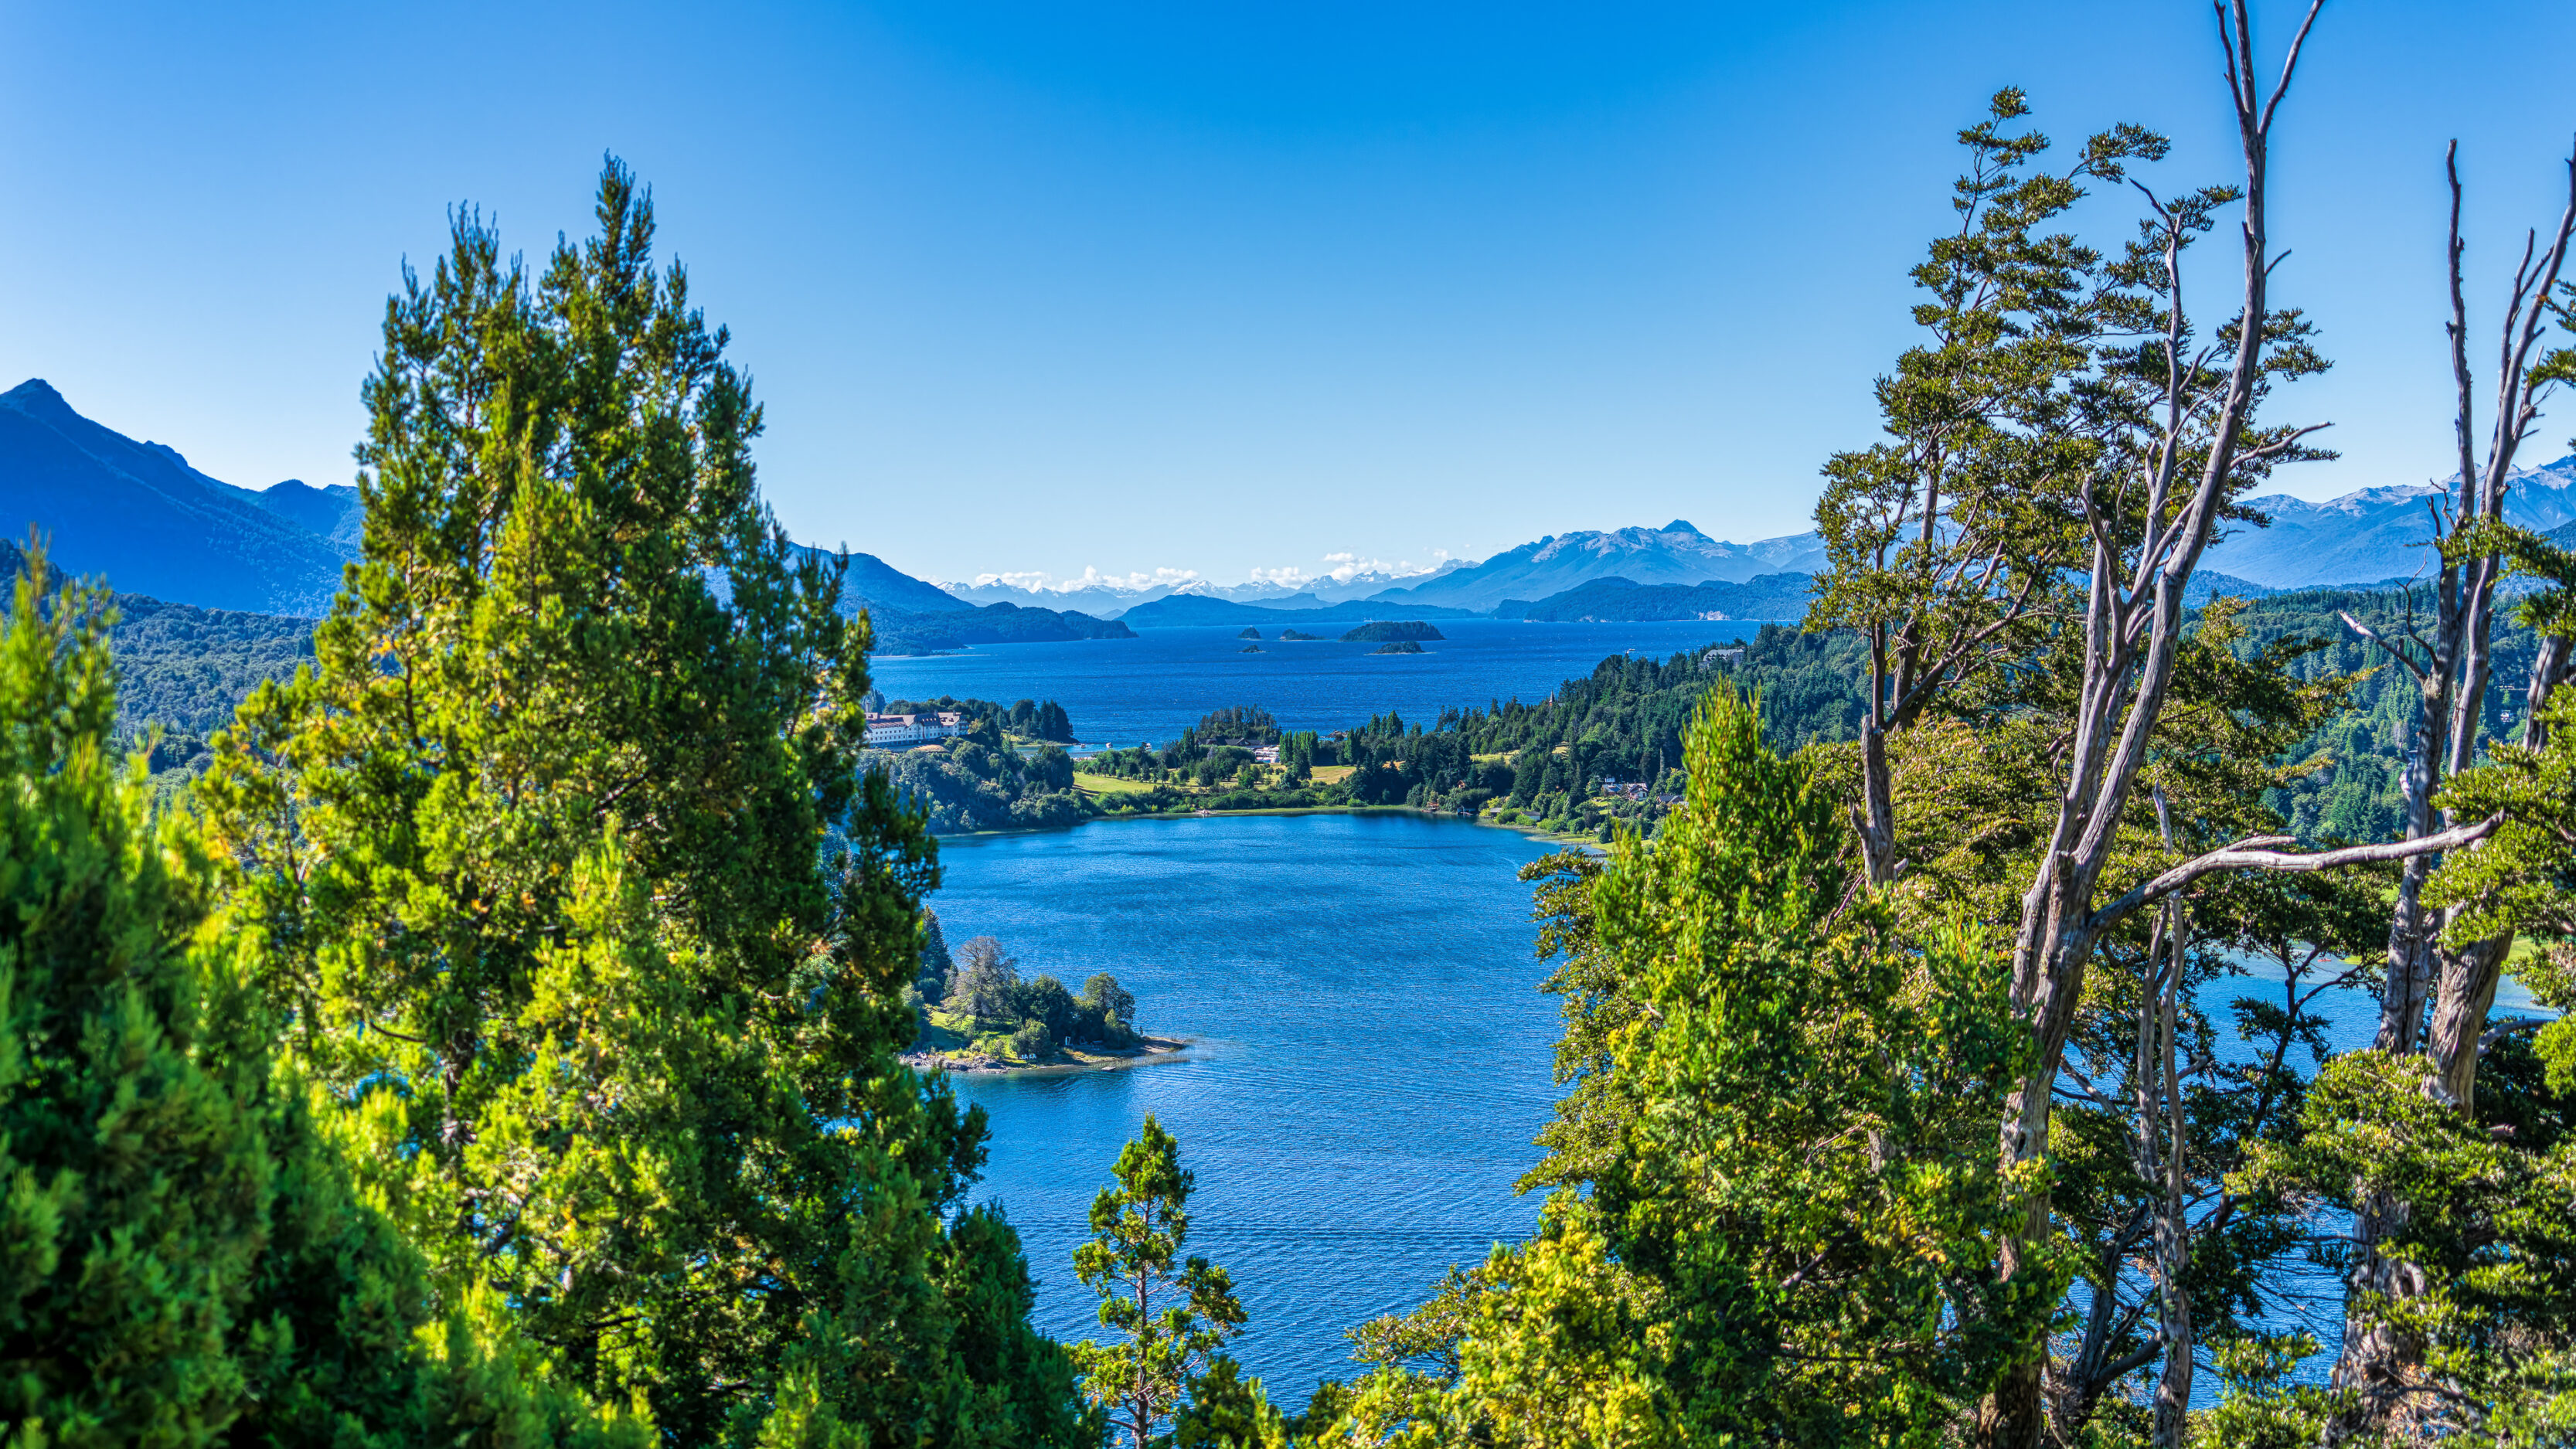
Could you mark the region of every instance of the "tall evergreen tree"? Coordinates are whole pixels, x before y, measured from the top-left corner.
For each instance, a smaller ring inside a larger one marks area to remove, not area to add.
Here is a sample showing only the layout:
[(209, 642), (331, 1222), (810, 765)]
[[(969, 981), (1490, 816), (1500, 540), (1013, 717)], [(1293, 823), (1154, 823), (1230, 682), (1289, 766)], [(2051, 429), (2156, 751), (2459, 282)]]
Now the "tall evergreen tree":
[(936, 911), (926, 908), (922, 912), (922, 941), (916, 987), (924, 1000), (936, 1002), (945, 999), (954, 963)]
[(72, 587), (53, 594), (39, 550), (0, 629), (0, 903), (0, 1179), (10, 1183), (0, 1250), (0, 1410), (11, 1444), (327, 1444), (353, 1449), (482, 1438), (517, 1445), (634, 1445), (645, 1441), (635, 1422), (525, 1379), (515, 1333), (485, 1299), (432, 1333), (419, 1258), (355, 1189), (339, 1146), (298, 1081), (271, 1073), (267, 1015), (242, 979), (240, 942), (207, 927), (210, 873), (184, 817), (154, 815), (139, 766), (120, 764), (108, 746), (113, 704), (103, 596)]
[[(1108, 1411), (1111, 1427), (1135, 1449), (1151, 1449), (1191, 1382), (1214, 1367), (1214, 1355), (1247, 1321), (1226, 1271), (1200, 1256), (1180, 1257), (1190, 1229), (1188, 1205), (1195, 1175), (1180, 1166), (1177, 1140), (1148, 1115), (1137, 1139), (1123, 1149), (1114, 1167), (1116, 1184), (1099, 1192), (1090, 1212), (1093, 1239), (1074, 1250), (1077, 1277), (1100, 1296), (1099, 1321), (1125, 1338), (1107, 1345), (1088, 1340), (1073, 1349), (1090, 1399)], [(1226, 1372), (1221, 1387), (1233, 1391), (1233, 1374)]]
[(1989, 1270), (2034, 1174), (2005, 1177), (1981, 1146), (2025, 1047), (2001, 1007), (2002, 956), (1968, 932), (1945, 930), (1908, 940), (1877, 896), (1853, 892), (1841, 802), (1805, 756), (1784, 760), (1765, 743), (1755, 702), (1720, 688), (1687, 733), (1688, 796), (1652, 842), (1623, 837), (1606, 868), (1544, 870), (1541, 904), (1567, 965), (1572, 1064), (1585, 1080), (1536, 1180), (1569, 1184), (1549, 1200), (1539, 1237), (1496, 1256), (1411, 1323), (1372, 1327), (1398, 1354), (1455, 1363), (1437, 1378), (1388, 1369), (1365, 1382), (1348, 1428), (1409, 1434), (1405, 1442), (1506, 1444), (1943, 1443), (2057, 1303), (2051, 1287), (1996, 1283)]
[[(675, 266), (654, 265), (651, 203), (612, 159), (598, 188), (599, 233), (530, 276), (474, 212), (456, 214), (450, 253), (388, 304), (362, 461), (364, 553), (316, 637), (314, 667), (251, 698), (201, 789), (213, 841), (237, 873), (229, 924), (257, 942), (256, 975), (286, 1015), (290, 1058), (344, 1106), (368, 1180), (423, 1255), (436, 1308), (506, 1301), (548, 1376), (608, 1403), (641, 1402), (670, 1442), (748, 1442), (799, 1365), (826, 1415), (856, 1431), (926, 1443), (1045, 1442), (1074, 1428), (1070, 1378), (989, 1282), (1027, 1276), (1008, 1230), (943, 1231), (981, 1159), (982, 1120), (895, 1063), (913, 1028), (899, 995), (920, 965), (919, 896), (937, 880), (929, 839), (878, 777), (860, 777), (868, 623), (839, 616), (836, 568), (793, 550), (758, 499), (749, 452), (761, 415)], [(1018, 1346), (978, 1357), (978, 1337)]]

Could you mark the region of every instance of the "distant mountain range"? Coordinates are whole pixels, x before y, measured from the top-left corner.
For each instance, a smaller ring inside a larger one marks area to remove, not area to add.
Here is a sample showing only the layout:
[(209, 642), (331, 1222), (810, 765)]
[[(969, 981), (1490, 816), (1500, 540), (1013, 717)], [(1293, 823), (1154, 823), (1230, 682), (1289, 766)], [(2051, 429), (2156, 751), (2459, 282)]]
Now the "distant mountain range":
[(287, 479), (253, 496), (265, 507), (340, 547), (350, 557), (355, 558), (361, 545), (364, 510), (360, 491), (354, 485), (332, 485), (317, 489), (296, 479)]
[(1418, 585), (1468, 566), (1464, 561), (1449, 560), (1429, 570), (1400, 574), (1374, 570), (1354, 572), (1346, 577), (1328, 575), (1289, 582), (1254, 581), (1222, 586), (1200, 578), (1135, 586), (1091, 577), (1065, 585), (1029, 588), (999, 582), (975, 583), (943, 582), (938, 586), (956, 598), (979, 604), (1010, 602), (1024, 607), (1075, 608), (1104, 617), (1117, 617), (1124, 609), (1170, 597), (1197, 597), (1278, 608), (1318, 607), (1372, 596), (1398, 585)]
[(0, 395), (0, 532), (22, 539), (30, 525), (46, 536), (56, 564), (70, 574), (105, 576), (116, 589), (204, 607), (284, 615), (318, 616), (339, 583), (342, 565), (356, 550), (299, 521), (294, 511), (331, 492), (286, 482), (276, 507), (266, 495), (224, 484), (192, 468), (178, 451), (160, 443), (136, 441), (83, 417), (43, 380), (30, 380)]
[[(2358, 585), (2430, 575), (2439, 566), (2430, 544), (2434, 532), (2429, 505), (2451, 490), (2442, 484), (2366, 488), (2321, 503), (2270, 494), (2247, 502), (2272, 519), (2268, 528), (2229, 524), (2227, 534), (2204, 556), (2207, 566), (2275, 590), (2326, 585)], [(2576, 522), (2576, 455), (2514, 474), (2505, 512), (2509, 522), (2547, 532)]]
[(1637, 527), (1554, 535), (1508, 550), (1425, 583), (1372, 595), (1372, 602), (1433, 604), (1489, 612), (1508, 599), (1538, 601), (1602, 578), (1617, 577), (1638, 585), (1743, 582), (1765, 574), (1812, 573), (1824, 565), (1823, 544), (1814, 532), (1742, 544), (1711, 539), (1686, 521), (1676, 520), (1659, 529)]
[[(938, 584), (906, 574), (868, 553), (850, 554), (842, 608), (872, 610), (884, 653), (953, 648), (975, 643), (1120, 637), (1137, 627), (1276, 623), (1283, 612), (1354, 621), (1495, 614), (1535, 619), (1796, 618), (1803, 614), (1806, 579), (1826, 563), (1815, 532), (1741, 543), (1712, 539), (1683, 519), (1663, 526), (1554, 534), (1471, 563), (1451, 559), (1434, 570), (1399, 577), (1381, 572), (1223, 586), (1196, 579), (1139, 588), (1097, 579), (1072, 589)], [(48, 383), (34, 378), (0, 395), (0, 537), (42, 531), (63, 570), (106, 578), (114, 589), (195, 607), (310, 618), (322, 613), (361, 541), (363, 511), (357, 488), (289, 480), (255, 492), (204, 475), (169, 445), (134, 440), (81, 416)], [(2444, 488), (2433, 484), (2365, 489), (2320, 503), (2274, 494), (2249, 501), (2270, 526), (2231, 525), (2207, 555), (2207, 588), (2245, 594), (2327, 585), (2374, 587), (2431, 572), (2431, 511)], [(2517, 474), (2506, 511), (2513, 522), (2576, 539), (2576, 455)]]
[[(853, 612), (862, 607), (875, 606), (912, 613), (945, 613), (977, 607), (927, 582), (902, 573), (872, 554), (850, 552), (843, 583), (843, 612)], [(837, 556), (838, 550), (800, 544), (800, 552), (828, 560)]]
[(1117, 622), (1141, 628), (1192, 625), (1224, 625), (1303, 624), (1316, 621), (1357, 621), (1474, 617), (1477, 611), (1408, 603), (1392, 604), (1369, 600), (1350, 600), (1328, 606), (1308, 593), (1270, 604), (1241, 603), (1202, 595), (1177, 594), (1134, 606), (1120, 614)]
[(1065, 607), (1076, 603), (1092, 614), (1145, 627), (1260, 620), (1217, 606), (1230, 605), (1263, 612), (1326, 609), (1358, 602), (1379, 608), (1344, 618), (1432, 617), (1425, 609), (1487, 614), (1507, 600), (1536, 601), (1610, 575), (1642, 585), (1741, 582), (1761, 575), (1813, 571), (1825, 562), (1821, 541), (1813, 532), (1743, 544), (1711, 539), (1684, 520), (1657, 529), (1642, 527), (1552, 535), (1473, 563), (1453, 559), (1422, 573), (1398, 576), (1381, 573), (1220, 586), (1200, 579), (1135, 588), (1098, 580), (1070, 588), (1025, 589), (999, 583), (939, 585), (958, 599)]
[[(358, 555), (364, 518), (361, 496), (353, 485), (316, 488), (291, 478), (261, 492), (239, 488), (201, 473), (168, 445), (134, 440), (82, 416), (42, 379), (32, 379), (0, 395), (0, 538), (21, 538), (30, 527), (45, 535), (55, 566), (69, 574), (104, 578), (113, 589), (149, 604), (306, 620), (322, 615), (340, 584), (343, 564)], [(979, 608), (865, 554), (851, 554), (844, 580), (843, 611), (872, 610), (880, 653), (919, 653), (985, 643), (1133, 637), (1128, 627), (1073, 612), (1008, 605)]]

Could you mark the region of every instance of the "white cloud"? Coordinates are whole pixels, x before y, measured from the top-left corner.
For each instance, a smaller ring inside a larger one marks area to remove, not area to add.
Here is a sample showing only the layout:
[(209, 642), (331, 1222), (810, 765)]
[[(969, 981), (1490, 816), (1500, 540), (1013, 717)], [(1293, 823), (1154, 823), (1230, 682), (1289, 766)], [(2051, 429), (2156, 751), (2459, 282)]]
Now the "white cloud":
[[(1166, 567), (1117, 574), (1087, 565), (1080, 575), (1063, 579), (1044, 571), (1000, 571), (975, 574), (974, 586), (1000, 585), (1033, 592), (1067, 594), (1088, 590), (1134, 593), (1156, 588), (1176, 589), (1212, 583), (1197, 569)], [(1393, 580), (1430, 574), (1454, 557), (1447, 549), (1432, 549), (1428, 565), (1364, 556), (1355, 551), (1339, 551), (1323, 555), (1320, 562), (1329, 567), (1314, 573), (1296, 565), (1248, 570), (1248, 582), (1293, 590), (1326, 583), (1347, 584), (1361, 578)]]
[(1088, 587), (1097, 587), (1118, 590), (1139, 591), (1157, 586), (1175, 587), (1198, 580), (1201, 576), (1197, 570), (1160, 567), (1149, 572), (1137, 571), (1122, 575), (1105, 573), (1093, 566), (1087, 566), (1080, 579), (1063, 586), (1067, 590)]
[(1123, 575), (1104, 572), (1096, 566), (1086, 566), (1081, 576), (1060, 580), (1046, 571), (1011, 571), (979, 573), (973, 578), (976, 587), (998, 584), (1013, 588), (1035, 592), (1070, 593), (1087, 589), (1135, 592), (1158, 586), (1175, 587), (1199, 579), (1198, 570), (1163, 567), (1148, 571), (1135, 571)]
[[(1391, 562), (1378, 558), (1364, 558), (1354, 551), (1342, 551), (1323, 555), (1321, 561), (1332, 566), (1321, 577), (1344, 585), (1359, 577), (1398, 579), (1431, 573), (1451, 554), (1443, 548), (1432, 551), (1433, 563), (1418, 565), (1409, 560)], [(1255, 570), (1255, 578), (1263, 578), (1262, 571)]]

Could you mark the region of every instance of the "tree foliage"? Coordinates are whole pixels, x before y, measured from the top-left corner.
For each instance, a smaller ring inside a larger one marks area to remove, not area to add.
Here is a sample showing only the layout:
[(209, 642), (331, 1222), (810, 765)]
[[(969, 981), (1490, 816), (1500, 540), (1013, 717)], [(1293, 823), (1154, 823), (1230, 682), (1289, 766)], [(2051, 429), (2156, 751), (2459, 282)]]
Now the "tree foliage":
[(0, 1179), (7, 1191), (0, 1245), (0, 1417), (29, 1426), (28, 1438), (73, 1444), (210, 1443), (240, 1413), (252, 1383), (235, 1326), (265, 1242), (275, 1171), (259, 1123), (257, 1064), (225, 1061), (221, 993), (189, 956), (204, 908), (204, 881), (181, 833), (156, 827), (139, 780), (109, 747), (115, 697), (104, 599), (77, 588), (48, 600), (41, 556), (20, 576), (0, 644), (0, 1084)]
[(811, 1382), (841, 1423), (904, 1426), (923, 1442), (1047, 1441), (1071, 1431), (1070, 1382), (986, 1282), (1026, 1276), (1009, 1232), (942, 1229), (981, 1160), (982, 1121), (893, 1061), (914, 1027), (899, 997), (919, 968), (918, 898), (937, 878), (928, 839), (879, 777), (860, 775), (867, 623), (840, 617), (834, 569), (792, 549), (758, 500), (749, 452), (761, 415), (675, 266), (655, 266), (651, 204), (614, 161), (600, 179), (597, 234), (529, 275), (473, 212), (457, 213), (450, 252), (390, 302), (369, 404), (363, 557), (317, 635), (314, 667), (252, 696), (198, 794), (236, 883), (226, 925), (255, 943), (252, 973), (284, 1013), (288, 1054), (347, 1114), (368, 1183), (425, 1259), (438, 1310), (506, 1301), (546, 1376), (608, 1403), (639, 1403), (674, 1442), (750, 1442), (787, 1375), (828, 1363)]
[(509, 1445), (635, 1445), (646, 1438), (636, 1421), (528, 1376), (516, 1330), (486, 1294), (435, 1321), (419, 1256), (352, 1178), (338, 1114), (269, 1057), (272, 1018), (249, 983), (241, 944), (209, 920), (216, 878), (188, 820), (155, 810), (137, 762), (121, 762), (111, 745), (115, 678), (104, 643), (114, 615), (102, 596), (76, 588), (54, 592), (40, 552), (29, 563), (0, 632), (0, 998), (0, 1179), (8, 1182), (5, 1246), (0, 1246), (0, 1397), (16, 1444), (410, 1444), (482, 1434)]
[(2028, 1281), (2000, 1286), (1984, 1268), (2019, 1218), (2018, 1191), (1981, 1151), (2025, 1041), (2000, 1010), (2000, 955), (1967, 930), (1906, 942), (1887, 908), (1867, 898), (1848, 903), (1842, 802), (1805, 759), (1784, 759), (1766, 744), (1755, 703), (1723, 687), (1710, 693), (1688, 736), (1688, 797), (1651, 843), (1624, 837), (1603, 871), (1551, 871), (1547, 890), (1589, 892), (1594, 938), (1570, 931), (1561, 943), (1589, 976), (1586, 997), (1633, 1002), (1607, 1019), (1571, 1008), (1582, 1069), (1602, 1085), (1573, 1152), (1560, 1147), (1551, 1176), (1592, 1186), (1552, 1197), (1540, 1237), (1489, 1261), (1480, 1287), (1461, 1283), (1455, 1340), (1389, 1341), (1417, 1356), (1456, 1354), (1457, 1374), (1446, 1382), (1388, 1369), (1369, 1382), (1358, 1417), (1405, 1421), (1415, 1438), (1499, 1443), (1936, 1442), (2055, 1307), (2053, 1293)]
[[(1076, 1277), (1100, 1297), (1099, 1322), (1121, 1338), (1106, 1344), (1089, 1339), (1073, 1348), (1088, 1398), (1107, 1412), (1112, 1429), (1137, 1449), (1160, 1443), (1161, 1426), (1180, 1407), (1185, 1389), (1214, 1367), (1216, 1353), (1247, 1321), (1226, 1271), (1202, 1256), (1181, 1257), (1190, 1231), (1189, 1203), (1195, 1175), (1180, 1166), (1178, 1141), (1149, 1114), (1137, 1138), (1123, 1149), (1114, 1167), (1115, 1183), (1098, 1194), (1089, 1213), (1093, 1237), (1074, 1251)], [(1194, 1420), (1194, 1434), (1218, 1434), (1214, 1399)], [(1222, 1390), (1234, 1384), (1230, 1364), (1216, 1381)], [(1259, 1419), (1258, 1410), (1241, 1407), (1241, 1415)]]

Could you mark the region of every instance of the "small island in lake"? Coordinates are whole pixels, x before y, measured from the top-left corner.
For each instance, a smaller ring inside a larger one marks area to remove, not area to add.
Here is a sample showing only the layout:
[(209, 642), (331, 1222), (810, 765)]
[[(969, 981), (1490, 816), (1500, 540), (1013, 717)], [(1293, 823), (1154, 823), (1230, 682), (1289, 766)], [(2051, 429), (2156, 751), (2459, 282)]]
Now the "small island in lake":
[(964, 942), (951, 957), (935, 912), (923, 910), (921, 954), (916, 979), (902, 994), (919, 1025), (914, 1046), (901, 1059), (916, 1070), (982, 1071), (1105, 1066), (1172, 1055), (1186, 1048), (1184, 1040), (1144, 1037), (1135, 1027), (1136, 998), (1107, 973), (1094, 974), (1076, 996), (1051, 974), (1021, 981), (1017, 963), (992, 936), (979, 936)]
[(1248, 654), (1258, 654), (1267, 652), (1257, 644), (1246, 645), (1240, 652)]
[(1259, 640), (1262, 636), (1257, 628), (1246, 626), (1236, 637), (1240, 639), (1251, 640)]
[(1370, 653), (1379, 655), (1398, 654), (1421, 654), (1425, 652), (1418, 643), (1407, 640), (1386, 643)]
[(1322, 641), (1326, 636), (1306, 633), (1294, 628), (1288, 628), (1282, 630), (1278, 637), (1282, 641)]
[(1375, 621), (1358, 626), (1341, 636), (1342, 642), (1442, 641), (1445, 637), (1429, 623), (1420, 621)]

